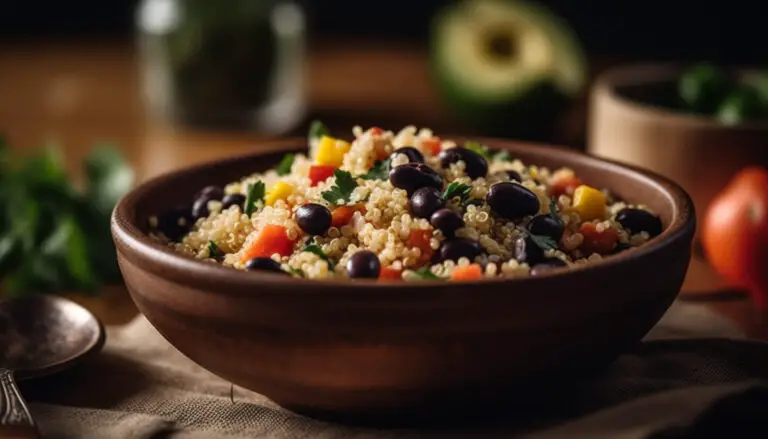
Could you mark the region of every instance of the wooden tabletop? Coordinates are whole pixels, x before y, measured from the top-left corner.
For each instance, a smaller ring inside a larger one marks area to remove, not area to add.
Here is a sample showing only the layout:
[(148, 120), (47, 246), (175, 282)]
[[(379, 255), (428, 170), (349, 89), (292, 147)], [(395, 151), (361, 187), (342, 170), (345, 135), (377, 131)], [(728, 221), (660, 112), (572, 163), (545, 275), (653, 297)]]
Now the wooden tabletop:
[[(218, 158), (253, 151), (264, 137), (255, 133), (201, 131), (173, 128), (148, 120), (141, 98), (137, 55), (131, 45), (123, 42), (49, 42), (44, 43), (17, 43), (0, 47), (0, 129), (13, 147), (21, 149), (36, 148), (48, 140), (55, 140), (64, 148), (68, 170), (77, 179), (81, 162), (94, 142), (105, 140), (117, 142), (135, 167), (138, 179), (142, 180), (173, 169)], [(456, 132), (456, 123), (443, 109), (431, 84), (425, 51), (417, 47), (363, 42), (324, 42), (311, 47), (308, 59), (308, 84), (309, 118), (320, 118), (333, 127), (349, 130), (353, 124), (386, 126), (394, 128), (413, 123), (444, 132)], [(733, 320), (757, 337), (764, 334), (743, 293), (731, 292), (700, 256), (694, 256), (682, 295), (691, 300), (698, 300)], [(113, 287), (98, 299), (69, 295), (92, 309), (107, 323), (124, 323), (137, 313), (123, 287)], [(586, 99), (575, 104), (565, 129), (552, 140), (578, 145), (582, 142)], [(593, 74), (620, 61), (616, 60), (596, 60), (593, 64)], [(304, 125), (296, 131), (303, 134)]]

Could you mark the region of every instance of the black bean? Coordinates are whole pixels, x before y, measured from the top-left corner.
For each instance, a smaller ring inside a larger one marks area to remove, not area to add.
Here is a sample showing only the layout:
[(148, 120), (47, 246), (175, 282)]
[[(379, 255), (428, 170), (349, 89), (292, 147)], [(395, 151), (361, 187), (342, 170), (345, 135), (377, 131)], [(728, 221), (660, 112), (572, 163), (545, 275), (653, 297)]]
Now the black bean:
[(444, 202), (442, 198), (439, 190), (433, 187), (423, 187), (414, 192), (410, 199), (410, 210), (413, 215), (420, 218), (429, 218), (436, 211), (444, 206)]
[(209, 216), (210, 212), (208, 208), (208, 202), (213, 200), (205, 195), (195, 200), (192, 207), (192, 217), (195, 221), (200, 218), (204, 218)]
[(459, 161), (463, 161), (466, 164), (465, 171), (470, 178), (474, 179), (487, 176), (488, 166), (486, 159), (481, 155), (471, 150), (460, 147), (455, 147), (442, 150), (439, 154), (440, 163), (442, 168), (449, 168), (450, 165)]
[(560, 267), (566, 267), (567, 263), (560, 259), (552, 257), (545, 260), (533, 266), (529, 274), (533, 276), (539, 275)]
[(329, 209), (325, 206), (313, 203), (308, 203), (299, 207), (296, 211), (296, 220), (301, 230), (310, 235), (322, 235), (326, 233), (330, 227), (332, 222), (332, 215)]
[(641, 209), (625, 208), (618, 212), (615, 219), (621, 224), (624, 229), (629, 230), (633, 235), (644, 231), (648, 233), (650, 237), (655, 237), (662, 233), (663, 227), (659, 217), (647, 211)]
[(453, 236), (454, 232), (460, 228), (464, 227), (465, 223), (461, 215), (449, 209), (445, 208), (436, 211), (431, 215), (430, 220), (431, 225), (442, 232), (444, 236), (449, 237)]
[(159, 216), (158, 220), (157, 229), (172, 241), (180, 241), (183, 237), (190, 229), (193, 223), (193, 220), (190, 206), (177, 206)]
[(422, 163), (409, 163), (398, 166), (392, 169), (389, 174), (389, 180), (393, 186), (405, 190), (409, 196), (419, 189), (425, 187), (433, 187), (442, 191), (443, 182), (441, 176), (430, 167)]
[(234, 205), (240, 206), (241, 211), (243, 210), (245, 201), (246, 201), (246, 196), (242, 194), (237, 193), (235, 194), (229, 194), (223, 197), (222, 201), (223, 205), (223, 209), (226, 209)]
[(423, 155), (419, 150), (415, 148), (410, 146), (405, 146), (407, 147), (402, 147), (394, 150), (392, 154), (398, 153), (403, 154), (408, 158), (409, 162), (414, 163), (424, 163), (424, 159)]
[(506, 178), (510, 181), (522, 182), (522, 178), (520, 174), (516, 171), (512, 170), (508, 170), (504, 171), (500, 171), (494, 174), (500, 178)]
[(529, 231), (533, 234), (536, 235), (546, 236), (551, 238), (556, 241), (559, 241), (564, 231), (564, 225), (562, 221), (550, 215), (540, 215), (533, 218), (528, 226)]
[(245, 265), (245, 269), (249, 271), (266, 271), (278, 273), (288, 275), (288, 273), (282, 269), (281, 264), (277, 262), (270, 258), (261, 257), (257, 257), (247, 261)]
[(371, 251), (363, 250), (364, 251), (359, 251), (352, 255), (347, 262), (346, 267), (347, 274), (351, 278), (361, 278), (376, 279), (379, 275), (381, 266), (377, 255)]
[(447, 260), (458, 261), (458, 258), (465, 257), (473, 263), (475, 258), (483, 253), (482, 248), (478, 242), (470, 239), (462, 238), (454, 238), (443, 242), (437, 254), (439, 262)]
[(206, 195), (210, 200), (215, 200), (220, 201), (224, 196), (224, 192), (222, 188), (214, 185), (210, 185), (205, 187), (196, 194), (194, 198), (198, 199)]
[(532, 266), (545, 260), (544, 250), (536, 244), (530, 236), (526, 234), (526, 235), (518, 237), (514, 242), (513, 255), (516, 260), (521, 263), (527, 263)]
[(540, 205), (539, 199), (533, 192), (519, 184), (510, 182), (501, 182), (491, 186), (486, 196), (486, 201), (494, 213), (506, 219), (515, 220), (530, 215), (534, 215), (539, 211)]

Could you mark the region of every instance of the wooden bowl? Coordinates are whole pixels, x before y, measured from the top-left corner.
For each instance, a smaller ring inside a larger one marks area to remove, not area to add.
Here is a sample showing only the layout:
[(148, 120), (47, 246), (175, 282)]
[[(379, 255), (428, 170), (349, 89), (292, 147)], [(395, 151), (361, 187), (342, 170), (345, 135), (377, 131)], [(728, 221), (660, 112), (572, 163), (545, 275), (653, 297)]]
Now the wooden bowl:
[(312, 281), (265, 273), (237, 271), (184, 257), (150, 240), (144, 232), (148, 217), (192, 197), (199, 188), (209, 184), (223, 184), (275, 164), (284, 153), (305, 149), (304, 138), (263, 145), (258, 153), (174, 172), (146, 182), (127, 195), (115, 209), (111, 222), (118, 258), (129, 291), (141, 312), (176, 348), (203, 367), (237, 385), (264, 394), (285, 407), (317, 416), (381, 417), (460, 408), (514, 394), (526, 383), (563, 377), (604, 366), (641, 339), (660, 318), (677, 295), (686, 273), (695, 226), (693, 205), (684, 191), (666, 178), (564, 149), (489, 139), (478, 139), (495, 148), (506, 149), (524, 161), (550, 167), (570, 166), (593, 186), (611, 188), (619, 197), (649, 205), (661, 216), (666, 231), (643, 247), (614, 256), (599, 263), (534, 278), (485, 280), (473, 283), (370, 281)]
[[(670, 96), (676, 94), (676, 82), (685, 67), (677, 64), (644, 64), (623, 66), (608, 71), (599, 77), (592, 91), (589, 122), (587, 151), (593, 155), (649, 169), (676, 181), (690, 194), (696, 206), (700, 224), (712, 199), (740, 169), (751, 164), (768, 165), (768, 123), (762, 122), (726, 125), (713, 118), (682, 113), (661, 105)], [(750, 71), (734, 71), (734, 75), (749, 78)]]

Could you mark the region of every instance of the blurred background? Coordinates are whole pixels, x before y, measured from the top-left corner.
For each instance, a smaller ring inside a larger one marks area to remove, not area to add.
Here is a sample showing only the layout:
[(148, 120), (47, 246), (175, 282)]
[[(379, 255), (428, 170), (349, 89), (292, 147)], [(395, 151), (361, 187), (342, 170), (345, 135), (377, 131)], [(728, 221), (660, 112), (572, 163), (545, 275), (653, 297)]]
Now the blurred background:
[[(396, 130), (410, 124), (432, 128), (438, 132), (503, 137), (560, 144), (675, 175), (695, 175), (691, 169), (709, 169), (685, 157), (710, 157), (713, 168), (723, 170), (701, 195), (704, 204), (744, 165), (765, 162), (765, 140), (764, 129), (741, 132), (741, 124), (768, 114), (768, 86), (742, 87), (717, 95), (717, 106), (706, 107), (723, 74), (708, 68), (691, 73), (693, 87), (677, 95), (683, 71), (664, 63), (662, 71), (626, 67), (638, 62), (707, 63), (719, 66), (761, 68), (764, 61), (764, 8), (758, 1), (737, 0), (717, 4), (690, 0), (629, 2), (610, 0), (470, 1), (400, 0), (365, 2), (346, 0), (83, 0), (71, 2), (5, 0), (0, 13), (0, 129), (13, 156), (32, 157), (53, 141), (59, 154), (39, 157), (30, 174), (5, 182), (0, 171), (0, 207), (17, 212), (8, 188), (45, 176), (45, 187), (69, 185), (87, 199), (90, 190), (110, 194), (112, 203), (135, 182), (190, 164), (252, 151), (265, 139), (293, 135), (305, 136), (311, 120), (320, 119), (335, 132), (348, 133), (355, 124)], [(48, 229), (39, 230), (26, 256), (19, 256), (9, 221), (0, 220), (0, 277), (19, 291), (34, 289), (98, 291), (100, 286), (120, 283), (113, 266), (72, 283), (72, 258), (102, 258), (112, 250), (88, 241), (109, 241), (107, 204), (92, 236), (77, 236), (77, 221), (66, 227), (70, 243), (82, 241), (86, 248), (79, 256), (63, 251), (35, 260)], [(633, 99), (668, 108), (669, 114), (650, 111), (638, 116), (640, 121), (612, 119), (599, 109), (595, 81), (606, 72), (623, 65), (634, 83), (651, 82), (663, 86), (634, 90)], [(699, 152), (701, 135), (683, 121), (683, 133), (666, 130), (679, 114), (684, 112), (716, 126), (708, 132), (724, 133), (712, 148), (742, 144), (749, 153), (727, 152), (733, 160)], [(724, 282), (698, 258), (684, 292), (708, 294), (723, 289)], [(94, 303), (115, 320), (126, 319), (136, 310), (119, 293), (116, 305), (103, 298)], [(665, 140), (682, 142), (686, 152), (675, 159), (650, 152), (676, 147)], [(743, 309), (721, 305), (724, 314), (738, 315)], [(94, 154), (93, 145), (106, 140), (111, 146)], [(66, 275), (45, 279), (49, 270), (60, 270)], [(694, 194), (699, 188), (690, 182), (681, 182)], [(29, 267), (7, 263), (27, 260)]]

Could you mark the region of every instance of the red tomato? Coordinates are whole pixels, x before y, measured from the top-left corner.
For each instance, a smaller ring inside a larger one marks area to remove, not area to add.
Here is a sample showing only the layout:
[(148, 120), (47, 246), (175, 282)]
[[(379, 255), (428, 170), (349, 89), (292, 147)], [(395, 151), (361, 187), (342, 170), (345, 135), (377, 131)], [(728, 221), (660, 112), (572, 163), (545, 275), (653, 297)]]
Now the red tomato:
[(580, 248), (585, 258), (593, 253), (597, 253), (602, 255), (610, 252), (617, 246), (620, 236), (619, 231), (610, 227), (599, 233), (594, 223), (586, 223), (581, 225), (579, 231), (584, 237), (583, 242)]
[(426, 140), (422, 140), (422, 145), (425, 150), (429, 151), (431, 155), (438, 155), (440, 152), (442, 147), (441, 145), (441, 141), (439, 137), (435, 137)]
[(369, 132), (373, 135), (379, 135), (383, 133), (383, 131), (381, 128), (377, 127), (373, 127), (369, 129)]
[(550, 186), (550, 195), (554, 197), (558, 197), (564, 194), (573, 194), (574, 190), (579, 186), (583, 184), (579, 178), (575, 176), (566, 176), (555, 179)]
[(402, 270), (395, 269), (390, 267), (383, 267), (380, 272), (379, 279), (396, 280), (402, 280)]
[(323, 182), (332, 176), (337, 168), (333, 166), (327, 165), (311, 165), (309, 171), (309, 177), (311, 181), (311, 186), (317, 186), (321, 182)]
[(749, 290), (755, 303), (760, 309), (768, 311), (768, 169), (757, 167), (748, 167), (739, 172), (720, 193), (707, 208), (701, 235), (702, 245), (710, 263), (722, 276), (739, 286)]
[(430, 246), (430, 242), (432, 234), (432, 230), (411, 230), (406, 244), (410, 247), (418, 247), (421, 251), (420, 262), (425, 263), (431, 259), (434, 252)]

